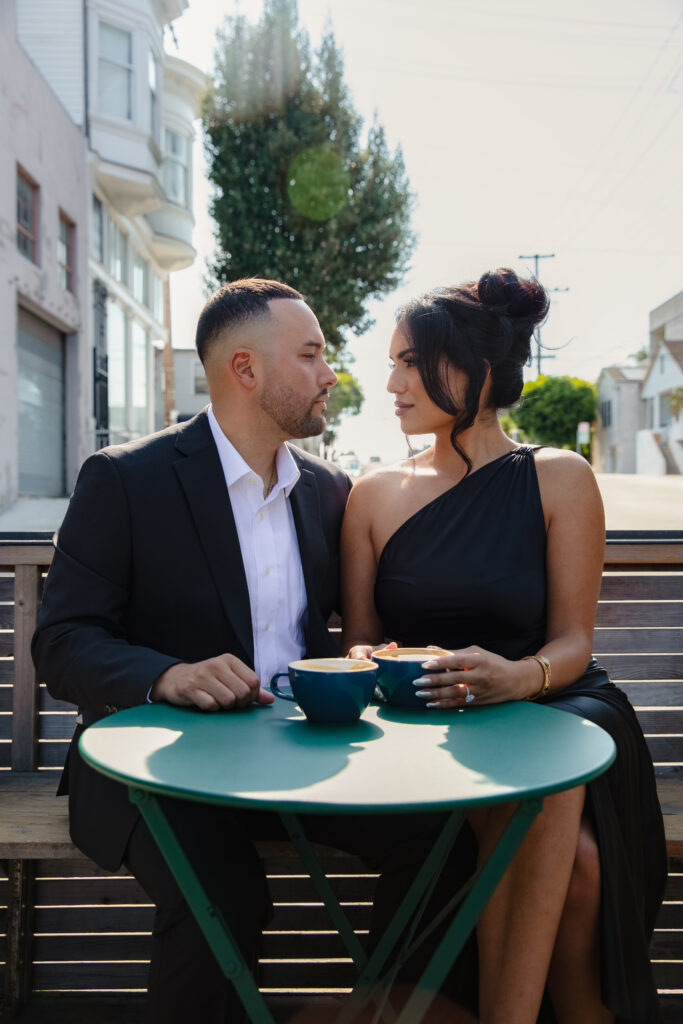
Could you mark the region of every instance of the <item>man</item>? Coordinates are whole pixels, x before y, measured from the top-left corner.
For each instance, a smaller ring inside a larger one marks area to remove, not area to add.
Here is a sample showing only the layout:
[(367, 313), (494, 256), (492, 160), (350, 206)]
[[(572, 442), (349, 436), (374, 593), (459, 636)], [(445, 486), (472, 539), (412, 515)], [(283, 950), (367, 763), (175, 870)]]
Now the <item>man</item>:
[[(60, 789), (69, 792), (71, 834), (77, 846), (101, 866), (114, 871), (124, 861), (158, 906), (150, 981), (151, 1018), (166, 1021), (225, 1021), (231, 994), (124, 787), (87, 768), (76, 747), (82, 729), (107, 714), (152, 699), (213, 711), (274, 700), (260, 685), (295, 658), (339, 653), (326, 625), (338, 597), (338, 533), (351, 482), (333, 466), (283, 443), (289, 438), (316, 435), (324, 430), (326, 401), (337, 377), (323, 358), (324, 340), (315, 316), (297, 291), (277, 282), (254, 279), (227, 284), (209, 299), (199, 319), (196, 342), (209, 384), (211, 406), (190, 421), (138, 441), (100, 451), (85, 462), (57, 542), (33, 644), (35, 666), (53, 695), (79, 705), (79, 719)], [(270, 906), (262, 869), (245, 829), (225, 810), (168, 800), (164, 806), (216, 901), (229, 904), (229, 924), (251, 957)]]
[[(315, 316), (297, 291), (277, 282), (254, 279), (227, 284), (210, 298), (199, 318), (196, 342), (209, 384), (211, 406), (191, 420), (130, 444), (103, 449), (85, 462), (59, 535), (33, 642), (34, 664), (53, 696), (79, 705), (78, 723), (59, 790), (69, 793), (70, 831), (75, 844), (101, 866), (114, 871), (124, 862), (157, 906), (148, 988), (151, 1020), (156, 1024), (226, 1024), (243, 1018), (233, 987), (225, 980), (149, 832), (123, 786), (90, 769), (81, 759), (76, 744), (83, 729), (103, 716), (150, 700), (195, 706), (207, 712), (274, 700), (262, 685), (294, 659), (339, 653), (326, 625), (338, 597), (338, 535), (351, 481), (339, 470), (286, 444), (287, 439), (321, 433), (326, 401), (337, 377), (324, 360), (324, 340)], [(256, 963), (261, 930), (271, 911), (264, 873), (252, 840), (273, 834), (270, 817), (162, 797), (163, 807), (212, 902), (218, 906), (248, 962)], [(383, 873), (376, 904), (381, 924), (413, 877), (431, 839), (428, 820), (355, 821), (313, 817), (308, 835), (363, 854)]]

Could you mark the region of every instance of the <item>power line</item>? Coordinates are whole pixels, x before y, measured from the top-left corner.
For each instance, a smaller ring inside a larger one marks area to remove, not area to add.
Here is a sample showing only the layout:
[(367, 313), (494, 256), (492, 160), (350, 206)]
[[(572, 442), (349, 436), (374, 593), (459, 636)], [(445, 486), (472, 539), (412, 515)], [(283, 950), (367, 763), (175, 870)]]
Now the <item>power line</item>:
[[(541, 362), (543, 358), (548, 359), (556, 358), (546, 353), (542, 353), (541, 340), (541, 333), (540, 324), (534, 330), (533, 334), (536, 344), (536, 354), (537, 374), (541, 376)], [(529, 255), (524, 255), (520, 254), (518, 258), (524, 260), (534, 260), (534, 277), (540, 284), (539, 267), (540, 260), (545, 259), (555, 258), (555, 254), (545, 254), (536, 253)], [(566, 288), (558, 288), (546, 289), (546, 292), (568, 291), (570, 289)], [(533, 358), (533, 354), (530, 354), (529, 365), (532, 365)], [(565, 348), (568, 342), (558, 348)]]

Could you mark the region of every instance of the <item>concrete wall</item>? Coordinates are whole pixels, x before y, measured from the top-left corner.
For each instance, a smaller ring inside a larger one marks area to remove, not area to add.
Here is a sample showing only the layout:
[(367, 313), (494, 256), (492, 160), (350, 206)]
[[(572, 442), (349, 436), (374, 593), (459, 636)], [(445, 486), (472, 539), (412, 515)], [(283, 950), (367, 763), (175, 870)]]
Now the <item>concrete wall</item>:
[(636, 470), (638, 474), (644, 474), (658, 476), (666, 476), (666, 462), (653, 432), (648, 430), (642, 430), (637, 433), (636, 448)]
[(65, 107), (74, 123), (81, 126), (84, 120), (85, 105), (83, 67), (84, 42), (83, 31), (83, 0), (60, 0), (57, 6), (53, 0), (20, 0), (17, 6), (17, 32), (22, 44)]
[[(91, 351), (88, 341), (87, 205), (89, 197), (85, 139), (18, 42), (13, 0), (0, 2), (0, 508), (13, 503), (18, 493), (17, 306), (22, 305), (66, 334), (66, 365), (67, 411), (66, 438), (67, 488), (72, 489), (79, 465), (92, 447)], [(39, 187), (37, 265), (23, 256), (17, 248), (16, 190), (17, 163)], [(75, 266), (75, 294), (65, 291), (58, 280), (57, 250), (60, 207), (76, 225)]]
[(202, 373), (200, 360), (195, 349), (173, 349), (174, 369), (174, 405), (180, 415), (196, 414), (209, 403), (210, 399), (208, 392), (202, 393), (195, 393), (195, 371)]

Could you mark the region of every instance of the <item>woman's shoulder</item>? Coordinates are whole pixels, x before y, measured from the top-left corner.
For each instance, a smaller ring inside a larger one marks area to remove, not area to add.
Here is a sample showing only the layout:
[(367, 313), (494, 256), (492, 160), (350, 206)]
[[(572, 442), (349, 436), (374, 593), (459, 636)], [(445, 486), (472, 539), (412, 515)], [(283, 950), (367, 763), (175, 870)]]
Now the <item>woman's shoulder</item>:
[(411, 460), (405, 460), (379, 467), (364, 475), (354, 482), (349, 499), (351, 506), (360, 510), (366, 507), (376, 508), (375, 502), (379, 499), (385, 501), (394, 493), (399, 491), (408, 477), (414, 473)]
[(578, 488), (583, 491), (588, 490), (597, 490), (597, 485), (592, 468), (583, 456), (570, 450), (547, 447), (534, 449), (534, 457), (539, 484), (545, 492), (563, 494), (574, 491)]

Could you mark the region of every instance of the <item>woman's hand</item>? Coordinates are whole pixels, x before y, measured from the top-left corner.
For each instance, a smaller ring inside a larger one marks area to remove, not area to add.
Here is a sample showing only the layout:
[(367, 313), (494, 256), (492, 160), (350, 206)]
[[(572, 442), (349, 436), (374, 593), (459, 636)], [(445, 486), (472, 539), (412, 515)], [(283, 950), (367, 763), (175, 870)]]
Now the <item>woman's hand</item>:
[(364, 659), (368, 660), (372, 658), (372, 655), (375, 651), (396, 648), (397, 644), (393, 642), (373, 646), (368, 644), (365, 645), (361, 644), (352, 646), (345, 657), (355, 659)]
[(442, 708), (461, 707), (469, 703), (488, 704), (520, 699), (538, 692), (542, 682), (540, 665), (533, 661), (511, 661), (475, 646), (471, 646), (424, 662), (425, 675), (416, 680), (417, 695), (426, 699), (427, 707)]

